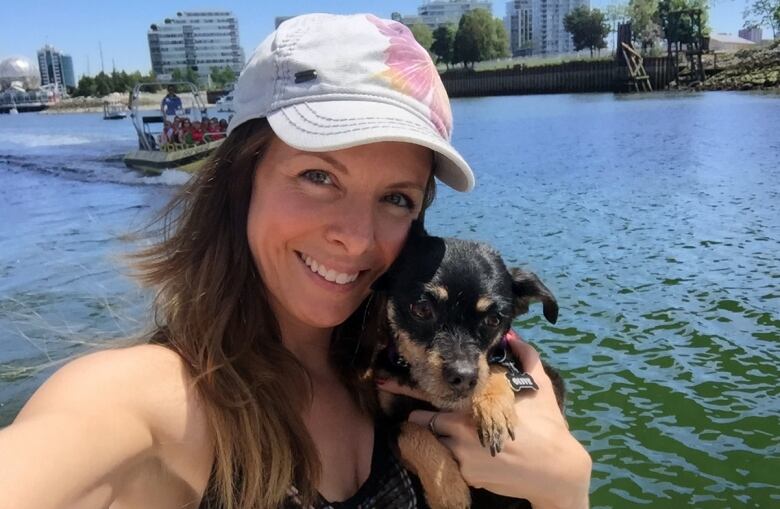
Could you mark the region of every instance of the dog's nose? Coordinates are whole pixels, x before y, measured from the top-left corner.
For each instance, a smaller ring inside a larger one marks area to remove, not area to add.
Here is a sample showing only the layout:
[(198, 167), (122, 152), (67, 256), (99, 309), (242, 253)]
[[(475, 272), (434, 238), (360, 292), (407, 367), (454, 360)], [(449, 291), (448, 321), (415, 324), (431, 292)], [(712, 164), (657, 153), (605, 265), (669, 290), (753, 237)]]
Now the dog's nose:
[(461, 391), (473, 389), (476, 385), (478, 376), (477, 368), (473, 364), (466, 361), (458, 361), (454, 363), (446, 365), (444, 369), (444, 376), (447, 383), (455, 390)]

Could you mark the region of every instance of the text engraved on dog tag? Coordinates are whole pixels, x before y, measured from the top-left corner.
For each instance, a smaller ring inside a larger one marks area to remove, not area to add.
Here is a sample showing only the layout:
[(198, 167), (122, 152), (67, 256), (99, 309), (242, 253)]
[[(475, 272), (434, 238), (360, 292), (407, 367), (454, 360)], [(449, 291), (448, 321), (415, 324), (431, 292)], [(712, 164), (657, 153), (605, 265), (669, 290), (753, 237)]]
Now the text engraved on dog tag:
[(513, 358), (508, 354), (506, 349), (499, 349), (490, 360), (491, 363), (498, 364), (508, 369), (505, 374), (513, 391), (518, 392), (525, 389), (529, 389), (538, 390), (538, 386), (533, 379), (530, 374), (520, 371), (517, 366)]

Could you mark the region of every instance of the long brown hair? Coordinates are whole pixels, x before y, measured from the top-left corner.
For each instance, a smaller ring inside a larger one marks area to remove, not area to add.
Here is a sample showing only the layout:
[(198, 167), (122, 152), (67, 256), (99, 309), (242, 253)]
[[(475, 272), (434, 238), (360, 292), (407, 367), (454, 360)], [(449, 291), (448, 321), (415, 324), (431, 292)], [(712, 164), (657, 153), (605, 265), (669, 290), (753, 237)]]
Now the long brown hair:
[[(210, 493), (204, 494), (226, 509), (263, 509), (280, 507), (289, 489), (294, 486), (305, 505), (314, 500), (321, 467), (317, 451), (301, 417), (311, 400), (310, 378), (297, 360), (282, 344), (279, 328), (268, 302), (267, 293), (250, 251), (246, 233), (248, 212), (255, 169), (274, 135), (265, 119), (249, 121), (236, 128), (188, 185), (174, 197), (148, 232), (156, 238), (155, 244), (133, 256), (141, 283), (155, 289), (155, 324), (148, 340), (171, 348), (182, 357), (203, 400), (214, 441), (215, 456)], [(344, 327), (334, 332), (340, 346), (333, 355), (353, 357), (334, 365), (343, 367), (342, 375), (349, 389), (366, 409), (359, 386), (359, 373), (367, 367), (373, 348), (369, 334), (358, 334), (370, 304), (365, 302)], [(435, 197), (435, 187), (432, 175), (424, 199), (423, 212)], [(349, 343), (361, 335), (354, 349)]]

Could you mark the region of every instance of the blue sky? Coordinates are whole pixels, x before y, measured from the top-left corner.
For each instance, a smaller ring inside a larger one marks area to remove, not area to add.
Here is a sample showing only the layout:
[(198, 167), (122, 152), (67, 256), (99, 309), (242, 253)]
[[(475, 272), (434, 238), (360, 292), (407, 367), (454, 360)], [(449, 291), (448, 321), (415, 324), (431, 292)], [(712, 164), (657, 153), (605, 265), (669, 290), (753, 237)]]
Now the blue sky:
[[(391, 12), (396, 11), (406, 14), (414, 14), (423, 0), (396, 0), (392, 1), (366, 0), (315, 1), (295, 0), (276, 2), (258, 0), (250, 1), (215, 1), (189, 2), (165, 0), (138, 0), (103, 2), (80, 0), (57, 1), (38, 0), (31, 2), (15, 3), (17, 8), (2, 9), (2, 29), (0, 33), (0, 59), (10, 56), (24, 56), (34, 60), (38, 49), (48, 43), (71, 55), (77, 76), (86, 73), (96, 74), (101, 68), (99, 44), (102, 44), (104, 68), (109, 73), (114, 61), (117, 69), (148, 72), (151, 66), (146, 35), (149, 25), (175, 15), (176, 11), (222, 8), (232, 11), (238, 18), (241, 42), (248, 57), (256, 46), (273, 29), (275, 16), (300, 14), (307, 12), (332, 12), (337, 13), (370, 12), (382, 17), (389, 17)], [(714, 32), (729, 32), (735, 34), (743, 24), (742, 14), (747, 0), (711, 0), (710, 20)], [(504, 18), (505, 0), (493, 2), (494, 15)], [(616, 0), (591, 0), (591, 7), (603, 8)], [(765, 28), (764, 37), (769, 38), (772, 34)]]

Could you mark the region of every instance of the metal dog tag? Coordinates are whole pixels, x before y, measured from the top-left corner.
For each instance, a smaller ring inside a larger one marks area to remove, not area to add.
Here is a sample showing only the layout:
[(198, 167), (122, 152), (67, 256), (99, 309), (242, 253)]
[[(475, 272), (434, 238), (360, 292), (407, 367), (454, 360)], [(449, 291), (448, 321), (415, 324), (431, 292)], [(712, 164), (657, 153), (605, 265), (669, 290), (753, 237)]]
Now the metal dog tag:
[(502, 348), (500, 352), (495, 355), (490, 359), (490, 363), (499, 364), (507, 369), (506, 377), (509, 382), (511, 387), (514, 392), (518, 392), (525, 389), (539, 390), (538, 386), (533, 379), (530, 374), (520, 371), (517, 366), (513, 358), (508, 355), (506, 349)]
[(538, 390), (539, 388), (529, 373), (520, 372), (512, 362), (503, 365), (509, 370), (505, 373), (507, 378), (513, 391), (518, 392), (524, 389), (529, 389)]

